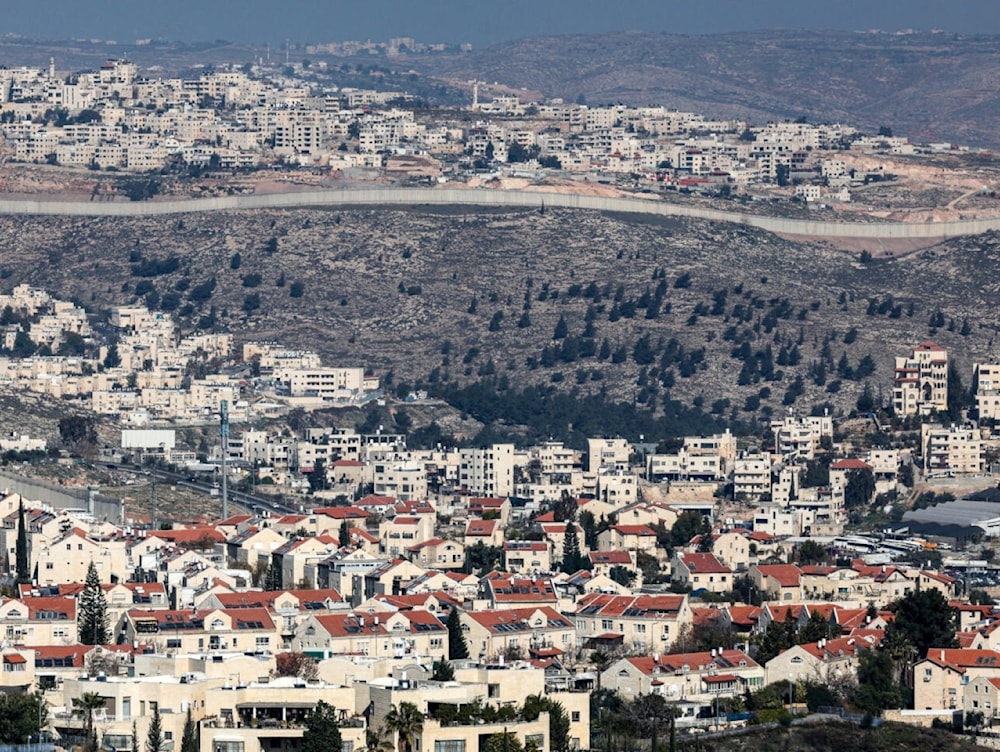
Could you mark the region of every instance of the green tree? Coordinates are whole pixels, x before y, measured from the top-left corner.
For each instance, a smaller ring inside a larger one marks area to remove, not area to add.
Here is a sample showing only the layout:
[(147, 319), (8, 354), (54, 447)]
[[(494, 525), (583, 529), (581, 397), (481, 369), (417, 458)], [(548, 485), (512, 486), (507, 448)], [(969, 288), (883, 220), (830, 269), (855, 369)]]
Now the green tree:
[[(385, 718), (386, 729), (398, 736), (399, 745), (398, 746), (399, 752), (413, 752), (416, 737), (422, 732), (423, 728), (424, 717), (416, 705), (408, 702), (401, 702), (398, 707), (394, 705), (387, 714)], [(302, 752), (327, 752), (327, 750), (307, 750), (303, 749)]]
[(524, 747), (514, 732), (503, 732), (494, 734), (488, 737), (483, 748), (484, 752), (525, 752)]
[(94, 739), (94, 722), (93, 715), (94, 711), (105, 707), (105, 700), (97, 692), (86, 692), (79, 697), (72, 699), (72, 714), (83, 719), (86, 726), (88, 739)]
[(24, 510), (23, 500), (19, 501), (18, 518), (18, 531), (16, 541), (16, 551), (15, 555), (16, 565), (15, 569), (16, 573), (16, 582), (19, 584), (27, 584), (31, 582), (30, 560), (28, 549), (28, 533)]
[(567, 752), (570, 747), (570, 720), (562, 704), (544, 695), (530, 695), (525, 699), (522, 713), (525, 719), (529, 721), (536, 720), (542, 712), (549, 712), (549, 735), (551, 752)]
[(761, 666), (780, 653), (796, 644), (796, 623), (792, 618), (789, 610), (784, 621), (772, 621), (763, 635), (759, 635), (753, 640), (757, 645), (757, 651), (755, 659)]
[(84, 587), (80, 594), (78, 601), (78, 640), (81, 644), (90, 645), (104, 645), (110, 641), (108, 621), (107, 600), (93, 561), (88, 566)]
[(440, 661), (434, 661), (433, 668), (432, 680), (442, 682), (453, 681), (455, 677), (454, 669), (451, 663), (445, 659)]
[(376, 729), (370, 727), (366, 729), (365, 740), (365, 748), (366, 752), (394, 752), (394, 747), (391, 741), (386, 738), (386, 731), (383, 726)]
[(870, 467), (848, 470), (847, 481), (844, 492), (844, 503), (846, 509), (860, 509), (868, 506), (875, 494), (875, 483), (874, 476)]
[(891, 608), (896, 616), (887, 628), (887, 640), (898, 632), (918, 653), (920, 658), (926, 657), (929, 648), (950, 648), (957, 647), (955, 635), (958, 624), (958, 612), (937, 589), (926, 589), (911, 592), (895, 603)]
[(337, 721), (337, 709), (321, 699), (312, 709), (307, 716), (300, 746), (300, 752), (328, 752), (342, 750), (342, 740)]
[(463, 660), (469, 658), (469, 652), (462, 628), (459, 612), (456, 607), (452, 607), (447, 620), (446, 625), (448, 632), (449, 656), (450, 660)]
[(841, 634), (841, 629), (839, 626), (832, 624), (818, 611), (814, 611), (811, 615), (809, 621), (799, 630), (798, 639), (799, 644), (815, 643), (822, 639), (828, 639), (836, 637)]
[(701, 533), (703, 529), (703, 516), (698, 512), (689, 510), (681, 513), (673, 525), (671, 529), (670, 537), (672, 546), (677, 547), (686, 546), (693, 538)]
[(103, 363), (105, 368), (109, 369), (117, 367), (121, 364), (121, 360), (118, 349), (117, 344), (111, 344), (108, 348)]
[(563, 556), (560, 569), (563, 572), (570, 574), (574, 573), (583, 569), (589, 569), (589, 560), (581, 552), (576, 522), (567, 522), (563, 545)]
[(196, 726), (192, 718), (191, 709), (189, 705), (187, 712), (183, 729), (180, 752), (198, 752), (199, 746)]
[(313, 470), (308, 476), (308, 480), (311, 492), (314, 493), (326, 489), (326, 464), (324, 458), (316, 458), (314, 465)]
[(820, 564), (829, 561), (830, 557), (827, 551), (820, 544), (815, 541), (810, 539), (805, 541), (797, 550), (798, 560), (801, 565)]
[(345, 519), (341, 524), (338, 535), (338, 542), (341, 547), (345, 548), (350, 546), (351, 538), (350, 527)]
[(903, 700), (903, 694), (900, 687), (894, 680), (892, 659), (886, 652), (877, 650), (863, 650), (859, 652), (857, 673), (858, 685), (855, 692), (854, 703), (859, 709), (868, 714), (879, 715), (884, 709), (901, 707)]
[(153, 704), (153, 711), (148, 730), (145, 745), (145, 752), (162, 752), (164, 744), (164, 737), (162, 731), (162, 724), (158, 704)]
[(29, 742), (33, 736), (38, 735), (48, 722), (47, 705), (41, 693), (0, 693), (0, 744), (24, 744)]

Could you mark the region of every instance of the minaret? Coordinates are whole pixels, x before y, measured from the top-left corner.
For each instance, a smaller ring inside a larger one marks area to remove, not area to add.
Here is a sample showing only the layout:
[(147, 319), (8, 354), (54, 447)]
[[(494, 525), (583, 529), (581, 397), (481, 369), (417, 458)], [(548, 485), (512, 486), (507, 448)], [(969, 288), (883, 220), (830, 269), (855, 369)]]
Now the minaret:
[(55, 66), (54, 57), (50, 57), (49, 64), (49, 76), (50, 80), (54, 80), (56, 75), (55, 70), (56, 72)]

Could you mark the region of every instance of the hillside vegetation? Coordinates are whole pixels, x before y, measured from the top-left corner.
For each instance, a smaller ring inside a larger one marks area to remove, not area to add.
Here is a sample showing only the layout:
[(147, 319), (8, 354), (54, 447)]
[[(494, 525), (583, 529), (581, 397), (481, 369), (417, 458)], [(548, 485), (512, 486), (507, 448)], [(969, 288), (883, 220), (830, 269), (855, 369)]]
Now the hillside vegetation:
[(966, 385), (973, 360), (994, 358), (1000, 241), (996, 235), (953, 241), (898, 259), (861, 263), (853, 256), (824, 245), (801, 244), (736, 225), (560, 210), (390, 209), (226, 213), (152, 219), (1, 218), (8, 244), (0, 268), (0, 288), (27, 282), (98, 311), (137, 301), (169, 311), (190, 328), (229, 330), (241, 341), (264, 338), (319, 351), (327, 364), (364, 365), (389, 378), (390, 389), (403, 394), (418, 384), (446, 398), (479, 420), (552, 436), (580, 431), (664, 434), (718, 428), (725, 419), (752, 423), (791, 407), (804, 412), (822, 404), (842, 413), (853, 409), (861, 395), (876, 401), (890, 393), (892, 358), (931, 336), (954, 352)]

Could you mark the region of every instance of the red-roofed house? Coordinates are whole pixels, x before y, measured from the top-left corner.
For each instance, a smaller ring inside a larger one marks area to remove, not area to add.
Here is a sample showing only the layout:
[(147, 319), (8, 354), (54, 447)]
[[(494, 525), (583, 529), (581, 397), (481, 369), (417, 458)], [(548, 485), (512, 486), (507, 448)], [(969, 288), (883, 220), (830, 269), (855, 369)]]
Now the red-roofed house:
[(604, 551), (613, 550), (626, 550), (636, 552), (643, 552), (654, 556), (658, 553), (656, 532), (647, 525), (614, 525), (598, 535), (598, 550)]
[(592, 566), (592, 572), (596, 575), (610, 576), (611, 571), (616, 565), (636, 572), (635, 553), (630, 551), (589, 551), (588, 556)]
[(465, 563), (465, 546), (461, 541), (443, 539), (436, 537), (411, 546), (406, 549), (406, 553), (413, 562), (426, 569), (435, 569), (446, 570), (461, 569)]
[(674, 555), (672, 564), (671, 577), (673, 582), (685, 587), (689, 587), (693, 591), (706, 591), (712, 593), (724, 593), (732, 590), (733, 580), (733, 575), (730, 569), (719, 561), (712, 553), (700, 552), (691, 553), (679, 552)]
[(746, 654), (737, 650), (713, 650), (702, 652), (643, 656), (623, 658), (611, 664), (601, 675), (601, 687), (616, 690), (626, 699), (633, 699), (641, 694), (657, 694), (678, 705), (687, 716), (697, 716), (703, 708), (711, 708), (713, 713), (716, 700), (722, 698), (734, 698), (764, 686), (764, 670)]
[(748, 575), (755, 587), (772, 599), (783, 601), (798, 601), (802, 600), (801, 585), (801, 571), (797, 566), (789, 564), (755, 564), (750, 567)]
[(680, 634), (681, 629), (691, 624), (692, 614), (686, 595), (617, 595), (593, 594), (582, 597), (577, 603), (575, 611), (569, 616), (575, 620), (579, 640), (582, 647), (590, 649), (604, 649), (618, 647), (651, 652), (658, 651), (667, 651)]
[(495, 515), (503, 527), (510, 523), (511, 505), (509, 498), (493, 497), (474, 497), (469, 499), (469, 517), (476, 517), (481, 519), (487, 516), (492, 517)]
[(466, 548), (480, 542), (487, 546), (499, 547), (503, 542), (504, 538), (502, 529), (498, 520), (490, 520), (470, 519), (467, 525), (464, 540)]
[(532, 651), (553, 648), (563, 651), (573, 651), (576, 641), (576, 633), (572, 621), (550, 606), (508, 609), (499, 611), (464, 611), (459, 614), (471, 656), (494, 661), (501, 655), (518, 652), (525, 658)]
[(379, 526), (379, 536), (382, 552), (394, 557), (403, 555), (409, 548), (424, 541), (434, 538), (434, 525), (435, 519), (433, 515), (397, 515), (391, 519), (381, 522)]
[(237, 608), (204, 611), (188, 610), (157, 610), (131, 609), (124, 614), (113, 631), (118, 641), (128, 643), (135, 641), (153, 643), (157, 649), (184, 652), (225, 651), (275, 651), (281, 643), (277, 628), (267, 608)]
[(506, 541), (503, 546), (503, 567), (505, 571), (516, 574), (545, 572), (551, 570), (550, 552), (550, 544), (542, 541), (518, 540), (516, 541)]
[(35, 667), (33, 659), (33, 651), (22, 647), (0, 647), (0, 694), (19, 694), (28, 692), (35, 682)]
[(447, 629), (435, 615), (425, 610), (411, 609), (392, 613), (370, 614), (350, 613), (310, 615), (302, 621), (292, 641), (292, 650), (322, 659), (335, 655), (361, 655), (376, 658), (405, 658), (419, 655), (426, 656), (429, 663), (436, 659), (448, 659), (448, 640)]
[(914, 694), (914, 709), (921, 710), (957, 709), (963, 707), (965, 701), (964, 693), (975, 677), (1000, 677), (1000, 653), (991, 650), (931, 648), (924, 659), (916, 663), (913, 670)]
[(493, 610), (504, 609), (549, 606), (555, 606), (558, 600), (558, 596), (551, 578), (547, 577), (534, 578), (498, 572), (492, 572), (481, 579), (480, 583), (481, 597), (489, 601)]
[(969, 684), (964, 687), (964, 711), (966, 715), (976, 712), (983, 713), (986, 727), (991, 727), (1000, 716), (1000, 676), (977, 676), (970, 679)]
[(880, 632), (859, 632), (843, 637), (793, 646), (773, 658), (766, 664), (768, 683), (791, 679), (796, 682), (809, 682), (826, 684), (850, 678), (856, 675), (858, 660), (857, 651), (876, 648), (881, 642), (884, 635)]

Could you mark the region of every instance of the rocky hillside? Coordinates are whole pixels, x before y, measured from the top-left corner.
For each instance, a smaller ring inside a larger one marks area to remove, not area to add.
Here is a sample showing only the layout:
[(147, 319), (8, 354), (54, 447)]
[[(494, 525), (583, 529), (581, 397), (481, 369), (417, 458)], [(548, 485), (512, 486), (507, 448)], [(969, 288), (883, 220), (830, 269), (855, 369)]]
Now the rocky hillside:
[(866, 387), (874, 397), (889, 392), (893, 357), (931, 336), (954, 352), (967, 384), (972, 361), (996, 357), (994, 312), (1000, 297), (1000, 237), (988, 236), (943, 244), (899, 259), (860, 263), (854, 255), (825, 246), (796, 243), (739, 226), (562, 210), (399, 209), (395, 208), (206, 214), (157, 219), (0, 218), (0, 229), (7, 241), (0, 267), (0, 288), (26, 282), (76, 300), (95, 312), (139, 300), (171, 311), (187, 326), (234, 331), (238, 341), (273, 338), (294, 347), (318, 349), (328, 364), (363, 365), (393, 377), (395, 387), (422, 383), (443, 394), (449, 385), (486, 381), (502, 391), (536, 385), (674, 414), (671, 399), (723, 418), (762, 419), (791, 405), (803, 410), (828, 401), (837, 410), (850, 410)]

